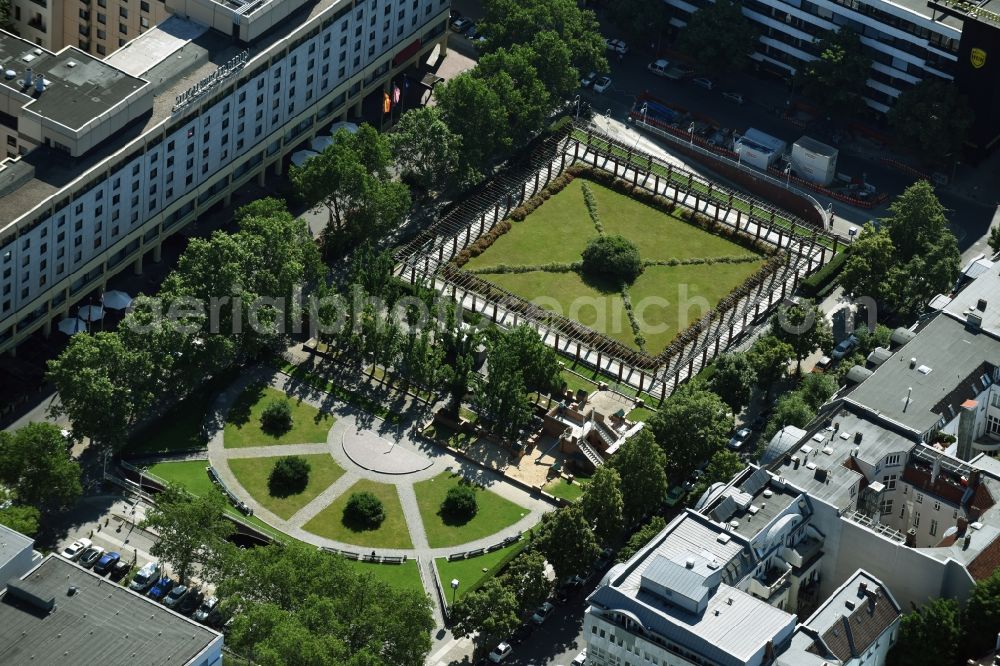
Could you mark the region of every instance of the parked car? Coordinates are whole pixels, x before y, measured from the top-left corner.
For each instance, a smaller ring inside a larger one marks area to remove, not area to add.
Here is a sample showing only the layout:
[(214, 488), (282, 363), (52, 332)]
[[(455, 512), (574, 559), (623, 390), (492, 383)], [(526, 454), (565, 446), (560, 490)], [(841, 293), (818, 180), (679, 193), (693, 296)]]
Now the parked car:
[(540, 625), (544, 623), (552, 613), (554, 609), (554, 605), (548, 601), (539, 606), (536, 610), (531, 619), (535, 624)]
[(728, 448), (734, 451), (739, 451), (746, 443), (752, 432), (750, 428), (744, 427), (736, 431), (728, 442)]
[(714, 86), (713, 82), (709, 79), (704, 77), (693, 78), (692, 81), (693, 83), (708, 90), (713, 90)]
[(105, 552), (104, 548), (96, 546), (91, 546), (81, 554), (79, 561), (79, 564), (85, 568), (91, 569), (98, 562)]
[(509, 657), (513, 650), (512, 646), (506, 642), (502, 642), (489, 653), (488, 658), (492, 663), (501, 663)]
[(200, 605), (205, 596), (203, 592), (197, 589), (191, 589), (187, 595), (176, 604), (175, 610), (179, 613), (185, 615), (189, 615), (195, 611)]
[(110, 552), (103, 555), (94, 566), (94, 572), (100, 575), (105, 575), (120, 561), (121, 557), (118, 552)]
[(473, 22), (471, 20), (461, 16), (451, 21), (450, 28), (454, 31), (458, 33), (462, 33), (466, 31), (470, 26)]
[(723, 97), (737, 104), (742, 105), (745, 101), (743, 96), (741, 93), (730, 91), (721, 93)]
[(812, 372), (817, 373), (823, 373), (830, 369), (831, 365), (833, 364), (833, 360), (827, 356), (822, 356), (813, 367)]
[(158, 601), (165, 597), (176, 585), (174, 581), (167, 576), (163, 576), (151, 587), (147, 593), (147, 596), (152, 599)]
[(71, 561), (77, 561), (85, 551), (92, 546), (91, 540), (86, 538), (82, 538), (77, 540), (62, 550), (60, 554), (65, 558)]
[(683, 63), (675, 63), (675, 68), (681, 76), (686, 77), (690, 77), (695, 73), (695, 69), (690, 65)]
[(585, 666), (586, 663), (587, 651), (588, 650), (584, 649), (571, 661), (571, 666)]
[(669, 61), (665, 59), (659, 59), (648, 64), (647, 69), (652, 73), (659, 76), (666, 76), (670, 65)]
[(171, 608), (175, 607), (190, 594), (192, 590), (189, 586), (181, 584), (177, 584), (164, 596), (162, 603), (166, 606)]
[(619, 39), (605, 39), (606, 48), (620, 55), (624, 55), (628, 53), (629, 49), (624, 41)]
[(684, 497), (687, 491), (685, 489), (682, 485), (675, 485), (669, 489), (666, 497), (665, 504), (669, 507), (677, 506)]
[(612, 82), (609, 76), (602, 76), (593, 84), (593, 88), (595, 92), (599, 93), (603, 93), (610, 87)]
[(162, 571), (159, 562), (149, 562), (141, 568), (135, 575), (129, 585), (129, 589), (142, 593), (146, 591), (158, 581)]
[(591, 86), (597, 78), (597, 72), (592, 71), (582, 78), (580, 82), (582, 88), (586, 88)]
[(832, 360), (838, 361), (844, 358), (858, 343), (856, 336), (852, 335), (838, 343), (831, 353)]
[(217, 597), (213, 596), (205, 597), (192, 615), (194, 620), (204, 624), (213, 624), (213, 620), (217, 620), (219, 615), (219, 601)]
[(110, 580), (119, 581), (124, 579), (132, 569), (132, 563), (120, 560), (111, 568)]
[(470, 22), (470, 24), (464, 33), (467, 38), (471, 40), (475, 40), (478, 35), (478, 27), (474, 22)]

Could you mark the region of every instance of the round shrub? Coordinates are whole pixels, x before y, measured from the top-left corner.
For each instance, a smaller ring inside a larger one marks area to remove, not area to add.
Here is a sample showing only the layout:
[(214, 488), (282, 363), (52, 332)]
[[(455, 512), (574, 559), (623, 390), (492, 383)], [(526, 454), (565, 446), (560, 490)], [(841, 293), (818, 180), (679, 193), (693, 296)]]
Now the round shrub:
[(385, 520), (385, 513), (383, 505), (380, 499), (370, 492), (356, 492), (350, 496), (345, 507), (344, 515), (345, 521), (349, 524), (358, 526), (364, 529), (375, 529)]
[(583, 269), (586, 273), (605, 276), (627, 283), (631, 283), (642, 273), (643, 267), (639, 252), (636, 246), (627, 239), (618, 235), (601, 235), (590, 241), (582, 254), (583, 264)]
[(269, 477), (269, 491), (272, 496), (279, 497), (285, 497), (303, 492), (308, 483), (311, 466), (302, 456), (288, 456), (280, 459), (275, 463)]
[(450, 521), (457, 522), (466, 522), (474, 517), (478, 511), (478, 505), (475, 491), (470, 485), (462, 483), (449, 489), (441, 506), (441, 511), (444, 517)]
[(285, 398), (271, 400), (265, 407), (261, 416), (261, 425), (263, 430), (268, 433), (278, 435), (288, 432), (292, 426), (292, 409), (289, 400)]

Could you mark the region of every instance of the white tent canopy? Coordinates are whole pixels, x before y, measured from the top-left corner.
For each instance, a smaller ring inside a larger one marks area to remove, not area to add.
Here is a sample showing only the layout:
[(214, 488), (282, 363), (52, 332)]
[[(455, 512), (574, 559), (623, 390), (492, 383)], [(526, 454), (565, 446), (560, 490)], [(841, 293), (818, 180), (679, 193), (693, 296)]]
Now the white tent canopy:
[(102, 296), (102, 303), (105, 308), (115, 310), (122, 310), (126, 309), (131, 305), (132, 297), (124, 291), (113, 290), (104, 293)]
[(358, 125), (352, 122), (341, 121), (331, 125), (329, 132), (331, 136), (336, 134), (341, 128), (352, 134), (357, 133), (359, 129)]
[(317, 152), (322, 152), (333, 143), (333, 138), (330, 136), (321, 136), (314, 137), (310, 143), (311, 149)]
[(57, 326), (59, 331), (68, 335), (73, 335), (87, 330), (87, 323), (81, 319), (73, 317), (75, 318), (66, 318), (60, 321)]
[(291, 159), (292, 164), (298, 167), (302, 167), (305, 163), (305, 162), (319, 154), (318, 152), (311, 150), (301, 150), (292, 154)]

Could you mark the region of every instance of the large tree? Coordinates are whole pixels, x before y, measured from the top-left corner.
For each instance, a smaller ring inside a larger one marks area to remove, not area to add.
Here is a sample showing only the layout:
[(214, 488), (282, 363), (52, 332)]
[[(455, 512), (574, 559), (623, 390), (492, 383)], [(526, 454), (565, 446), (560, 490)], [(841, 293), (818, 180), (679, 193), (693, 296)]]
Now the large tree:
[(668, 12), (650, 11), (646, 0), (615, 0), (606, 4), (606, 10), (612, 18), (615, 26), (622, 30), (629, 39), (642, 41), (644, 47), (646, 43), (658, 44), (662, 34), (669, 29), (669, 19)]
[(147, 413), (154, 400), (156, 362), (145, 348), (128, 348), (117, 333), (75, 334), (60, 355), (48, 363), (48, 378), (54, 384), (60, 399), (52, 403), (51, 412), (54, 416), (69, 416), (75, 437), (89, 437), (99, 446), (118, 449), (126, 444), (130, 428)]
[(990, 229), (988, 240), (988, 244), (994, 253), (1000, 252), (1000, 226), (997, 226)]
[(481, 24), (481, 31), (487, 39), (486, 53), (501, 48), (508, 48), (525, 42), (528, 36), (544, 32), (555, 32), (563, 43), (569, 48), (572, 64), (580, 71), (606, 71), (605, 47), (596, 16), (592, 11), (581, 9), (576, 0), (486, 0), (484, 4), (485, 16)]
[(866, 223), (852, 245), (840, 275), (839, 282), (847, 293), (859, 297), (866, 296), (882, 303), (885, 299), (885, 278), (895, 262), (895, 247), (886, 229), (876, 230), (872, 223)]
[(621, 477), (615, 469), (607, 466), (602, 466), (597, 469), (579, 501), (581, 510), (592, 527), (600, 544), (607, 546), (615, 544), (621, 536), (624, 520), (624, 503), (621, 488)]
[(455, 603), (451, 611), (452, 631), (455, 636), (470, 636), (475, 634), (481, 645), (492, 646), (511, 635), (522, 622), (519, 615), (520, 605), (513, 589), (495, 578), (488, 580), (479, 588), (468, 593)]
[(933, 188), (927, 181), (919, 181), (909, 187), (893, 201), (889, 208), (890, 215), (881, 222), (892, 241), (895, 252), (895, 261), (886, 278), (886, 297), (892, 307), (904, 313), (912, 315), (920, 313), (930, 298), (939, 293), (950, 293), (960, 271), (960, 256), (956, 239), (951, 229), (943, 207), (935, 195)]
[(453, 133), (462, 137), (459, 168), (470, 175), (473, 180), (480, 178), (496, 155), (507, 150), (511, 145), (511, 138), (508, 129), (507, 111), (498, 92), (491, 87), (491, 82), (465, 72), (435, 88), (434, 96), (442, 118)]
[(965, 96), (959, 93), (958, 88), (953, 81), (946, 81), (935, 78), (928, 78), (901, 93), (889, 112), (888, 121), (895, 131), (897, 142), (905, 149), (916, 153), (927, 161), (939, 164), (949, 158), (954, 160), (963, 144), (968, 130), (975, 118)]
[(630, 537), (626, 544), (618, 553), (616, 562), (625, 562), (653, 539), (657, 535), (664, 530), (666, 526), (666, 522), (662, 516), (655, 515), (645, 524)]
[(742, 4), (731, 0), (715, 0), (694, 12), (681, 32), (678, 42), (678, 48), (693, 59), (711, 75), (742, 69), (746, 66), (758, 40), (758, 34), (753, 25), (742, 13)]
[(665, 470), (667, 466), (665, 453), (655, 440), (649, 428), (644, 428), (626, 441), (608, 463), (620, 473), (624, 517), (628, 525), (633, 526), (645, 517), (656, 512), (662, 505), (668, 490), (668, 483)]
[(709, 388), (723, 399), (735, 415), (739, 414), (749, 402), (752, 390), (757, 381), (757, 374), (749, 354), (736, 352), (738, 353), (724, 354), (717, 357), (713, 363), (714, 371), (709, 381)]
[(489, 85), (498, 96), (507, 118), (505, 126), (511, 146), (519, 146), (542, 128), (553, 106), (553, 100), (534, 65), (538, 57), (530, 47), (515, 45), (508, 48), (501, 48), (481, 57), (477, 66), (471, 70), (472, 75)]
[(38, 532), (40, 519), (40, 513), (38, 509), (32, 506), (16, 505), (11, 504), (0, 509), (0, 524), (32, 538)]
[(535, 608), (545, 601), (551, 591), (552, 583), (546, 575), (546, 565), (544, 555), (537, 551), (523, 551), (508, 565), (500, 579), (503, 585), (512, 591), (519, 604), (521, 615)]
[(574, 504), (544, 515), (541, 531), (538, 541), (540, 550), (553, 568), (558, 579), (563, 580), (586, 572), (599, 554), (600, 550), (593, 531), (580, 508)]
[(833, 339), (829, 323), (823, 311), (811, 301), (803, 299), (796, 305), (781, 306), (772, 319), (771, 335), (791, 346), (797, 362), (797, 371), (800, 375), (802, 359), (817, 350), (825, 350), (832, 347)]
[(555, 99), (565, 99), (570, 97), (579, 86), (580, 75), (573, 63), (573, 54), (568, 44), (561, 39), (558, 33), (552, 30), (547, 30), (534, 34), (529, 44), (531, 51), (529, 56), (539, 78), (551, 96)]
[(778, 431), (787, 426), (792, 426), (803, 428), (815, 417), (816, 411), (801, 392), (796, 391), (783, 395), (778, 401), (773, 413), (768, 422), (762, 437), (762, 442), (768, 442)]
[(719, 396), (707, 390), (698, 383), (682, 386), (665, 402), (661, 410), (647, 421), (647, 426), (652, 432), (656, 440), (666, 451), (668, 470), (673, 476), (680, 478), (688, 474), (696, 467), (710, 458), (712, 454), (726, 444), (733, 426), (733, 418), (728, 407)]
[[(906, 614), (902, 618), (897, 642), (888, 655), (887, 663), (893, 666), (943, 666), (955, 663), (958, 656), (961, 636), (960, 613), (958, 602), (950, 598), (935, 598), (930, 600), (919, 609)], [(991, 643), (996, 638), (994, 634)]]
[(233, 548), (225, 551), (214, 578), (225, 612), (234, 615), (226, 645), (261, 664), (325, 664), (330, 663), (375, 666), (421, 666), (430, 648), (430, 635), (433, 625), (429, 598), (422, 591), (401, 589), (390, 586), (356, 570), (340, 557), (292, 541), (285, 546), (273, 545), (246, 550)]
[(758, 385), (764, 389), (766, 394), (770, 395), (775, 385), (787, 375), (787, 367), (794, 354), (794, 350), (790, 344), (772, 335), (764, 335), (756, 340), (748, 352), (749, 357), (756, 373)]
[(840, 114), (852, 115), (867, 107), (862, 99), (868, 78), (871, 62), (857, 33), (847, 27), (840, 27), (838, 31), (828, 31), (818, 44), (819, 57), (803, 65), (798, 71), (797, 78), (803, 94), (820, 103), (829, 115)]
[(198, 496), (191, 495), (182, 486), (171, 484), (157, 496), (155, 506), (148, 511), (140, 527), (151, 530), (159, 536), (150, 551), (153, 555), (169, 563), (182, 582), (187, 581), (197, 565), (215, 566), (213, 560), (225, 540), (234, 530), (233, 523), (225, 517), (224, 512), (227, 502), (224, 496), (214, 488), (208, 493)]
[(31, 423), (13, 432), (0, 431), (0, 481), (12, 490), (18, 502), (40, 509), (68, 507), (77, 501), (82, 492), (80, 465), (70, 457), (66, 439), (57, 426), (49, 423)]
[(544, 392), (552, 390), (562, 385), (561, 370), (558, 358), (554, 350), (544, 343), (536, 330), (526, 325), (520, 325), (500, 335), (493, 344), (503, 352), (513, 357), (515, 366), (520, 368), (527, 389)]
[(487, 378), (479, 380), (476, 395), (476, 406), (481, 416), (492, 425), (494, 432), (506, 438), (514, 438), (521, 429), (529, 422), (532, 413), (525, 382), (524, 367), (519, 356), (513, 346), (505, 344), (501, 341), (493, 344), (488, 355), (488, 369)]
[(803, 378), (796, 392), (800, 394), (806, 403), (811, 406), (814, 410), (818, 410), (823, 405), (836, 393), (838, 386), (836, 381), (831, 375), (824, 373), (810, 373)]
[(453, 132), (443, 120), (439, 109), (435, 107), (421, 107), (404, 112), (389, 138), (389, 142), (396, 157), (397, 164), (405, 179), (430, 192), (439, 192), (459, 184), (463, 180), (458, 172), (462, 138)]
[(997, 634), (1000, 630), (1000, 570), (995, 570), (988, 578), (978, 581), (974, 587), (962, 615), (963, 629), (963, 656), (977, 658), (986, 654), (995, 647)]
[(738, 473), (743, 470), (746, 466), (739, 454), (724, 449), (715, 452), (704, 469), (704, 473), (697, 484), (688, 494), (689, 502), (694, 504), (710, 486), (716, 483), (727, 483)]

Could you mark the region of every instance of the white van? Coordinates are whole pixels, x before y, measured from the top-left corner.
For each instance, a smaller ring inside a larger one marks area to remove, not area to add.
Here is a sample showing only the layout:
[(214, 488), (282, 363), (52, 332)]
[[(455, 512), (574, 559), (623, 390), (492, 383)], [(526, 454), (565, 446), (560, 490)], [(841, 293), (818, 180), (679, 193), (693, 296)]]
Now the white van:
[(654, 62), (648, 64), (647, 69), (654, 74), (660, 76), (666, 76), (670, 65), (669, 61), (665, 59), (659, 59)]
[(138, 592), (144, 592), (148, 589), (160, 578), (162, 571), (159, 563), (154, 561), (146, 564), (135, 574), (128, 588)]

